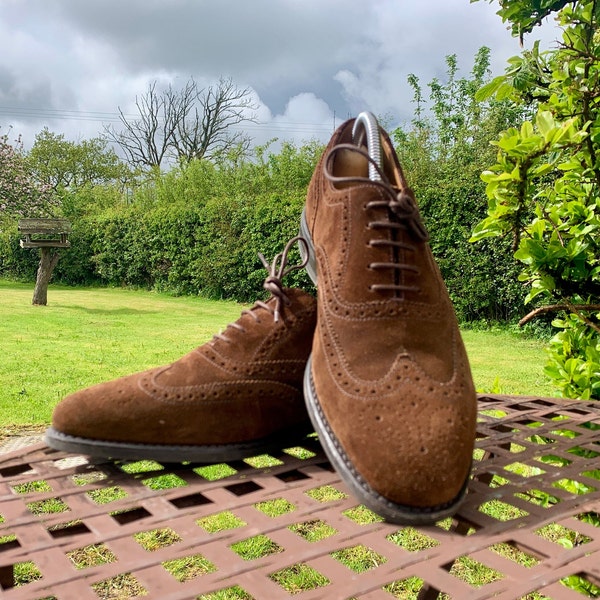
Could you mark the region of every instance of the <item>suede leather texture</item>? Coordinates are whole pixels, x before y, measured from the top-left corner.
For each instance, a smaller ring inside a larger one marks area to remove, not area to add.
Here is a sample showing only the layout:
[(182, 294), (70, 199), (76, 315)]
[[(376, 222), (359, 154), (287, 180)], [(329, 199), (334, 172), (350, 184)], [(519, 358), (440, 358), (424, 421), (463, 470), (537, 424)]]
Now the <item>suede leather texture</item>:
[[(312, 384), (320, 409), (349, 463), (374, 490), (394, 503), (414, 507), (432, 507), (447, 504), (458, 496), (469, 475), (475, 436), (477, 404), (470, 368), (451, 302), (427, 241), (415, 236), (409, 227), (373, 227), (373, 223), (397, 221), (393, 213), (379, 201), (386, 200), (381, 188), (367, 180), (337, 185), (323, 175), (326, 167), (336, 176), (356, 175), (367, 178), (368, 163), (362, 156), (341, 149), (327, 166), (325, 156), (338, 144), (351, 142), (352, 119), (336, 131), (318, 166), (309, 187), (304, 214), (316, 258), (318, 278), (318, 320), (312, 350)], [(382, 130), (383, 169), (392, 186), (414, 198), (407, 186), (390, 139)], [(373, 264), (395, 262), (410, 266), (399, 270), (372, 268)], [(385, 240), (393, 234), (403, 247), (376, 243), (372, 240)], [(402, 290), (372, 288), (393, 283), (406, 287)]]
[[(96, 385), (67, 396), (54, 409), (52, 424), (56, 430), (69, 435), (100, 440), (146, 444), (185, 445), (208, 445), (237, 443), (260, 439), (274, 433), (306, 424), (308, 420), (302, 393), (302, 375), (310, 352), (316, 318), (316, 300), (310, 295), (298, 289), (283, 289), (290, 303), (284, 306), (276, 322), (273, 313), (258, 304), (248, 311), (244, 311), (234, 326), (229, 325), (224, 332), (171, 364)], [(276, 300), (273, 296), (266, 304), (273, 310)]]

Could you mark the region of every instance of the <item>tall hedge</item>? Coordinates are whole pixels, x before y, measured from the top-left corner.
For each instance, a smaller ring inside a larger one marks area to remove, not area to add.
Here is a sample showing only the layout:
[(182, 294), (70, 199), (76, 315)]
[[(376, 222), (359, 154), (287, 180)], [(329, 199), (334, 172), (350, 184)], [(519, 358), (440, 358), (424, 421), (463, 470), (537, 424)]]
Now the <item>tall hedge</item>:
[[(297, 147), (288, 144), (276, 153), (259, 152), (254, 159), (220, 166), (198, 160), (155, 176), (127, 196), (102, 187), (80, 190), (69, 197), (67, 217), (72, 220), (71, 249), (62, 251), (52, 281), (73, 285), (131, 286), (179, 294), (192, 294), (250, 302), (263, 294), (262, 286), (266, 273), (257, 255), (260, 251), (270, 262), (297, 233), (306, 190), (323, 147), (315, 143)], [(477, 163), (467, 170), (468, 160), (435, 160), (426, 142), (413, 135), (404, 136), (396, 134), (397, 147), (431, 233), (431, 244), (461, 320), (509, 320), (517, 317), (522, 303), (522, 287), (517, 283), (509, 253), (501, 243), (474, 246), (468, 242), (472, 226), (484, 209)], [(38, 251), (19, 248), (16, 222), (0, 227), (0, 276), (34, 281), (38, 259)], [(313, 289), (304, 271), (293, 271), (284, 284)], [(297, 251), (291, 260), (300, 260)]]

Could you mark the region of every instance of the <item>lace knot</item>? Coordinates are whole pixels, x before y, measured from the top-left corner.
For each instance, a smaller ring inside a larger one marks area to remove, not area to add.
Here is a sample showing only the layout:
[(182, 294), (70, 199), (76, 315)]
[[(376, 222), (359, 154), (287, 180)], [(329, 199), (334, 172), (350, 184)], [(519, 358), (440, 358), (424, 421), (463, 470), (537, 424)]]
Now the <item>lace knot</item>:
[[(296, 236), (289, 241), (285, 247), (283, 252), (276, 255), (270, 265), (260, 252), (258, 255), (263, 265), (267, 270), (269, 274), (266, 278), (263, 284), (263, 288), (269, 292), (276, 300), (274, 315), (274, 321), (278, 322), (279, 318), (284, 306), (290, 305), (290, 301), (284, 290), (282, 280), (291, 271), (303, 268), (308, 261), (309, 255), (308, 245), (305, 239), (300, 236)], [(304, 246), (305, 252), (305, 257), (301, 265), (287, 266), (289, 252), (296, 241)]]
[(417, 239), (421, 241), (426, 241), (429, 237), (428, 233), (422, 222), (418, 208), (411, 189), (406, 189), (399, 192), (390, 200), (389, 205), (391, 211), (400, 219), (406, 221), (410, 230)]

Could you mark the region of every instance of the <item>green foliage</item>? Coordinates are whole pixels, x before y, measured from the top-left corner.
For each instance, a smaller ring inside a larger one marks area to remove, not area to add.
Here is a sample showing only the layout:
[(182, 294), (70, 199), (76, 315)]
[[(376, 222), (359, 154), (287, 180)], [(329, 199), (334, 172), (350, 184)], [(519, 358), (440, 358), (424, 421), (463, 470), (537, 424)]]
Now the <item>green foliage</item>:
[(563, 396), (568, 397), (580, 397), (586, 400), (600, 398), (600, 337), (587, 325), (583, 319), (574, 314), (569, 314), (563, 318), (554, 320), (552, 324), (561, 330), (551, 340), (548, 353), (550, 357), (544, 371), (549, 377), (560, 385)]
[[(552, 13), (561, 9), (568, 4), (576, 0), (498, 0), (501, 7), (497, 14), (501, 16), (503, 21), (511, 24), (513, 34), (518, 36), (522, 39), (525, 34), (531, 32), (535, 26), (540, 25), (545, 18)], [(475, 2), (479, 0), (471, 0), (471, 2)], [(489, 0), (490, 4), (494, 0)]]
[[(299, 148), (288, 143), (276, 154), (267, 152), (268, 147), (259, 148), (254, 161), (224, 160), (218, 164), (197, 160), (182, 165), (165, 174), (155, 173), (139, 185), (132, 197), (125, 197), (115, 184), (92, 185), (88, 184), (69, 190), (63, 199), (63, 208), (72, 218), (71, 248), (63, 252), (54, 274), (54, 281), (69, 284), (97, 284), (140, 287), (177, 294), (201, 294), (207, 297), (252, 301), (263, 294), (262, 286), (266, 273), (258, 257), (260, 251), (269, 261), (283, 249), (288, 240), (296, 235), (307, 187), (322, 149), (318, 144), (307, 144)], [(16, 219), (5, 227), (0, 237), (0, 274), (19, 279), (32, 279), (35, 275), (37, 252), (19, 249)], [(305, 272), (295, 271), (286, 278), (285, 285), (312, 288)], [(297, 252), (290, 259), (300, 262)]]
[(426, 101), (417, 76), (409, 75), (409, 83), (414, 91), (415, 117), (409, 130), (396, 130), (394, 134), (400, 159), (408, 179), (414, 189), (431, 236), (431, 245), (460, 320), (464, 322), (477, 320), (498, 321), (516, 319), (522, 306), (524, 294), (522, 285), (517, 282), (517, 270), (512, 259), (508, 242), (489, 244), (475, 248), (468, 242), (473, 226), (485, 215), (486, 205), (484, 185), (479, 178), (480, 172), (493, 156), (489, 141), (506, 126), (516, 121), (524, 111), (509, 101), (481, 101), (476, 98), (477, 91), (488, 78), (489, 62), (489, 49), (484, 47), (477, 54), (469, 77), (459, 77), (456, 56), (447, 57), (447, 76), (444, 82), (434, 79), (430, 84), (430, 112), (425, 116)]
[(7, 215), (32, 217), (52, 215), (57, 205), (57, 199), (48, 186), (39, 185), (29, 170), (23, 150), (22, 142), (20, 138), (11, 143), (7, 134), (1, 134), (0, 139), (0, 220), (4, 221)]
[(29, 168), (39, 183), (55, 191), (78, 189), (91, 184), (99, 185), (115, 181), (125, 181), (132, 176), (128, 167), (118, 157), (105, 138), (100, 137), (82, 141), (77, 143), (66, 140), (63, 134), (55, 134), (44, 128), (40, 133), (36, 135), (34, 143), (26, 158)]
[[(533, 118), (502, 132), (494, 143), (497, 149), (496, 163), (482, 173), (488, 199), (488, 215), (474, 228), (472, 240), (476, 241), (491, 237), (512, 236), (515, 259), (523, 263), (519, 279), (528, 286), (527, 302), (534, 302), (540, 308), (530, 316), (543, 312), (562, 312), (565, 316), (554, 321), (555, 326), (561, 329), (550, 344), (550, 357), (546, 371), (565, 396), (600, 399), (600, 373), (598, 357), (600, 334), (600, 117), (596, 102), (600, 94), (600, 37), (597, 32), (600, 15), (599, 4), (595, 0), (545, 4), (550, 12), (558, 3), (562, 9), (556, 17), (563, 31), (561, 44), (554, 50), (540, 52), (537, 44), (532, 51), (512, 60), (506, 74), (481, 91), (479, 95), (494, 93), (528, 102), (535, 100), (537, 111)], [(500, 2), (505, 9), (509, 3), (515, 9), (507, 18), (516, 26), (529, 27), (525, 14), (531, 7), (531, 1)]]

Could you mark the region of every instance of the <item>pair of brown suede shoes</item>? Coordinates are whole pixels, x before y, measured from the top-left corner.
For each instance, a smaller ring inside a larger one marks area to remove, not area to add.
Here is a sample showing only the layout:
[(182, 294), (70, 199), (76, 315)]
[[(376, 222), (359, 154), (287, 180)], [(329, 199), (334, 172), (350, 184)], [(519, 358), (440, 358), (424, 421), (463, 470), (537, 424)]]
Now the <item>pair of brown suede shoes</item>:
[[(70, 395), (57, 406), (45, 439), (52, 448), (110, 458), (206, 462), (233, 460), (293, 444), (314, 429), (335, 469), (361, 502), (392, 523), (430, 523), (455, 513), (467, 489), (475, 436), (476, 397), (466, 355), (451, 302), (428, 245), (428, 235), (389, 138), (370, 113), (361, 113), (357, 119), (346, 122), (335, 132), (313, 175), (302, 217), (301, 232), (271, 264), (265, 286), (271, 293), (269, 301), (257, 303), (222, 333), (171, 365), (103, 383)], [(282, 287), (290, 246), (298, 241), (309, 274), (318, 287), (318, 301), (301, 290)]]

